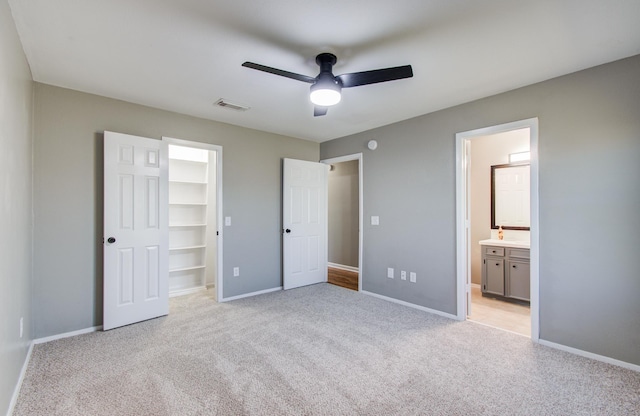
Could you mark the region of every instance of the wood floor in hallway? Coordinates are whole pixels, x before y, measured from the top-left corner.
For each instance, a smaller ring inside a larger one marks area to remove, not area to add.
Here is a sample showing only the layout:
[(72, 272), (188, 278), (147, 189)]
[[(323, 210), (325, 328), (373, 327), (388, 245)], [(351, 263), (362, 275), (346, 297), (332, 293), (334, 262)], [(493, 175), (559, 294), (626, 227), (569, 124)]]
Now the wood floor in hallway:
[(328, 283), (343, 287), (349, 289), (358, 291), (358, 272), (354, 272), (336, 268), (330, 267), (328, 269)]

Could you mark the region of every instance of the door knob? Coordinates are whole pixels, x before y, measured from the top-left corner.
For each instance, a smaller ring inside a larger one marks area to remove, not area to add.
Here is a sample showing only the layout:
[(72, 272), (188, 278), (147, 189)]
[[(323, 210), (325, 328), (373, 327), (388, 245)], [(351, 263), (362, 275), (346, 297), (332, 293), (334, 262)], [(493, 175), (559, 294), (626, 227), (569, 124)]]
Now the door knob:
[(113, 237), (109, 237), (107, 240), (108, 243), (112, 244), (116, 242), (116, 239)]
[(285, 231), (286, 233), (290, 233), (291, 231), (291, 230), (287, 228)]

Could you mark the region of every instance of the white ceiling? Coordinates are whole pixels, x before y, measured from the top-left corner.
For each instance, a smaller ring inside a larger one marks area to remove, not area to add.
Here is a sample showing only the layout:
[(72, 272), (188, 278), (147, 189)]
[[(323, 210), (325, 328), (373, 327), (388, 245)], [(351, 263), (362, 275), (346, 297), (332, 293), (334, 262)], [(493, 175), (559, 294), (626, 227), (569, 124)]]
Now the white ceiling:
[[(227, 123), (320, 142), (356, 133), (640, 53), (640, 0), (351, 0), (8, 0), (35, 80), (45, 83)], [(413, 66), (414, 78), (342, 90), (343, 102), (329, 109), (328, 116), (313, 118), (308, 84), (242, 67), (244, 60), (316, 77), (318, 70), (314, 57), (325, 50), (338, 55), (334, 75), (408, 64)], [(220, 97), (252, 108), (244, 113), (212, 106)]]

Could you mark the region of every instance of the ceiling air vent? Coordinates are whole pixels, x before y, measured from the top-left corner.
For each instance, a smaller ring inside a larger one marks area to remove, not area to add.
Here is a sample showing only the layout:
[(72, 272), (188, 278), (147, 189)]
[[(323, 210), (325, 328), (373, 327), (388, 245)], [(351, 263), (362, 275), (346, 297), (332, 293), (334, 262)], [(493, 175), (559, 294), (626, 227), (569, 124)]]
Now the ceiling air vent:
[(250, 107), (245, 106), (238, 104), (232, 103), (226, 100), (221, 98), (214, 103), (214, 105), (220, 107), (238, 111), (245, 111), (249, 109)]

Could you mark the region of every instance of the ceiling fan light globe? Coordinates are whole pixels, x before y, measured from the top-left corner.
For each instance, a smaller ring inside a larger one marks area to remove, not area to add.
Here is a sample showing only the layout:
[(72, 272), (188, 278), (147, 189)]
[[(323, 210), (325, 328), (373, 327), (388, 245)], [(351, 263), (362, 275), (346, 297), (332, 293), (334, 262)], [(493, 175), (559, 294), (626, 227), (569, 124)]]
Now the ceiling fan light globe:
[(322, 89), (318, 88), (311, 91), (310, 95), (310, 99), (312, 103), (318, 106), (328, 107), (337, 104), (341, 101), (341, 92), (334, 89)]

